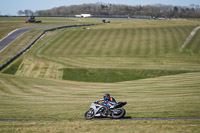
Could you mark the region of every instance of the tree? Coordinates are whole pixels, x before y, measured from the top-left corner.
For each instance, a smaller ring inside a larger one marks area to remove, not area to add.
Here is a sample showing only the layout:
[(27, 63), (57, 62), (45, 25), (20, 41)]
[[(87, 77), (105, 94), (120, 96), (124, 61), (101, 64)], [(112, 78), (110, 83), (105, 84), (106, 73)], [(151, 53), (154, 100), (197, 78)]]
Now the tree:
[(35, 13), (31, 10), (28, 9), (24, 10), (24, 14), (27, 16), (30, 16), (34, 14)]
[(24, 11), (20, 10), (19, 10), (17, 14), (20, 16), (24, 14)]
[[(79, 5), (63, 6), (50, 9), (46, 10), (40, 10), (35, 12), (35, 14), (39, 15), (40, 16), (59, 16), (74, 15), (88, 13), (86, 14), (99, 15), (118, 15), (131, 16), (135, 15), (140, 16), (164, 17), (169, 18), (176, 17), (180, 17), (184, 18), (184, 17), (188, 18), (199, 17), (200, 15), (200, 11), (199, 6), (193, 5), (189, 7), (174, 6), (168, 5), (163, 5), (159, 4), (155, 5), (149, 5), (143, 6), (139, 5), (137, 6), (125, 5), (121, 5), (97, 3), (98, 4), (85, 4)], [(33, 13), (31, 10), (25, 10), (24, 13), (26, 15), (32, 15)], [(20, 15), (23, 12), (19, 12)]]

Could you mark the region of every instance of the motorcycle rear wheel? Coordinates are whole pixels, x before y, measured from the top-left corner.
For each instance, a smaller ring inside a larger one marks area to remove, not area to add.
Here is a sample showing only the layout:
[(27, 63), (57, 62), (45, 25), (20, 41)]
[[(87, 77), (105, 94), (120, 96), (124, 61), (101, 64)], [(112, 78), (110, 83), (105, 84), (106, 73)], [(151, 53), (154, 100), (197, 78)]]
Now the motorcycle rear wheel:
[(122, 108), (118, 108), (113, 110), (111, 115), (113, 119), (120, 119), (124, 117), (126, 113), (126, 111)]
[(84, 118), (87, 120), (93, 119), (95, 115), (94, 113), (94, 109), (90, 109), (85, 113)]

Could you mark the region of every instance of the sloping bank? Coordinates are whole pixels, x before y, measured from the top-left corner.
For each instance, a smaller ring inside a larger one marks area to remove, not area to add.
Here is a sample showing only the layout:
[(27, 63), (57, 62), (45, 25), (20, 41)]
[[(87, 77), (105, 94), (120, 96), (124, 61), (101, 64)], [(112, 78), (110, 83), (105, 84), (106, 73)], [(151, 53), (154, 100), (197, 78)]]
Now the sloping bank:
[(19, 57), (33, 46), (36, 42), (37, 41), (45, 34), (46, 34), (46, 32), (52, 31), (65, 28), (79, 27), (88, 26), (92, 26), (97, 24), (86, 24), (84, 25), (78, 25), (64, 26), (54, 28), (43, 31), (44, 32), (40, 34), (30, 45), (20, 52), (15, 56), (2, 65), (0, 67), (0, 72), (2, 70), (10, 64)]

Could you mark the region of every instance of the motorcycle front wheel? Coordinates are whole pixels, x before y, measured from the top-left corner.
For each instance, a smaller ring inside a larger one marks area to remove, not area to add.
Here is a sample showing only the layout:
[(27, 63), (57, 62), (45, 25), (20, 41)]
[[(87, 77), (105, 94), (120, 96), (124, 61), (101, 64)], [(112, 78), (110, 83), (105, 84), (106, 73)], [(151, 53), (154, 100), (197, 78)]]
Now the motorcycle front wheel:
[(124, 117), (126, 112), (123, 108), (117, 108), (113, 110), (111, 115), (113, 119), (120, 119)]
[(94, 109), (90, 109), (85, 113), (84, 118), (87, 120), (93, 119), (95, 115), (94, 113)]

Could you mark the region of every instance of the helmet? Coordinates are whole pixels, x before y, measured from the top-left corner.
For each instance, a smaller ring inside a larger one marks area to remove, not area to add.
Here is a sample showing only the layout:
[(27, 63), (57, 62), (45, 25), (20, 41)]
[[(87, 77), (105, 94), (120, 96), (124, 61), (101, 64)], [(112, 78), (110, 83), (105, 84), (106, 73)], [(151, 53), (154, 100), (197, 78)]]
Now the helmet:
[(110, 98), (110, 94), (104, 94), (104, 100), (109, 100)]

